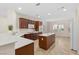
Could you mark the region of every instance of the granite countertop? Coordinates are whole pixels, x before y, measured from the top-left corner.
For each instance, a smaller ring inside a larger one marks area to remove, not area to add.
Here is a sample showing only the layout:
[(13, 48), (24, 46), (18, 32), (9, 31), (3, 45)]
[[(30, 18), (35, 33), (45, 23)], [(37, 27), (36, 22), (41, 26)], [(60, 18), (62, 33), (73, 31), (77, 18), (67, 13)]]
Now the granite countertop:
[(20, 40), (15, 43), (15, 49), (17, 49), (21, 47), (25, 46), (34, 42), (35, 41), (23, 38), (19, 38)]
[(25, 38), (20, 37), (17, 35), (12, 35), (9, 33), (2, 33), (4, 34), (0, 34), (0, 46), (6, 45), (11, 43), (15, 43), (15, 49), (18, 48), (23, 47), (21, 46), (27, 45), (33, 43), (33, 41)]
[(21, 36), (25, 34), (36, 33), (40, 32), (41, 31), (36, 31), (29, 29), (21, 29), (14, 34), (17, 36)]
[(22, 35), (32, 33), (38, 33), (40, 31), (32, 31), (31, 29), (27, 30), (28, 29), (23, 29), (16, 32), (10, 33), (1, 33), (0, 36), (0, 46), (7, 45), (5, 44), (15, 43), (15, 49), (22, 47), (22, 46), (30, 44), (34, 42), (35, 41), (24, 38), (21, 37)]
[(53, 34), (56, 34), (54, 33), (44, 33), (39, 35), (40, 36), (49, 36)]
[(18, 41), (17, 37), (7, 34), (0, 34), (0, 46), (2, 46), (8, 44), (13, 43), (17, 41)]

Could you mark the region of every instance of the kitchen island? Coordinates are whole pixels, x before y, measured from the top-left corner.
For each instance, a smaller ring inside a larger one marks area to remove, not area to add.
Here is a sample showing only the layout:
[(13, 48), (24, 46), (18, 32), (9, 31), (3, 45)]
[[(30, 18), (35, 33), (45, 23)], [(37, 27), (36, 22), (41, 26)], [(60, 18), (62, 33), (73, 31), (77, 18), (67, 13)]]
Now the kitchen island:
[(39, 37), (39, 47), (43, 49), (48, 50), (55, 42), (55, 34), (53, 33), (42, 33), (44, 34), (40, 34)]

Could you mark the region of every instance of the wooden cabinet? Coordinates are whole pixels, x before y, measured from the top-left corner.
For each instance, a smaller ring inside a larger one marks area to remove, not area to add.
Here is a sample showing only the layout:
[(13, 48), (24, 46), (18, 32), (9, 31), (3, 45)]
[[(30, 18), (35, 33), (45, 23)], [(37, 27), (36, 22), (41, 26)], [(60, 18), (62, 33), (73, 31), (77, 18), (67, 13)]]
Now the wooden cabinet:
[(41, 34), (43, 33), (41, 32), (37, 32), (39, 33), (34, 33), (24, 34), (23, 37), (26, 38), (33, 40), (37, 40), (40, 33)]
[(19, 28), (23, 29), (24, 28), (28, 28), (28, 24), (33, 24), (34, 25), (34, 29), (37, 31), (39, 31), (39, 26), (43, 25), (42, 24), (42, 22), (40, 21), (35, 21), (23, 18), (19, 18)]
[(34, 34), (30, 33), (31, 34), (24, 34), (24, 38), (26, 38), (30, 39), (35, 40)]
[(51, 34), (53, 35), (45, 36), (39, 36), (39, 44), (40, 48), (47, 50), (51, 47), (51, 44), (52, 46), (55, 42), (55, 34)]
[(36, 31), (39, 31), (39, 21), (35, 21), (34, 26)]
[(35, 21), (34, 26), (36, 31), (39, 31), (39, 27), (42, 26), (42, 22), (40, 21)]
[(24, 46), (15, 50), (15, 54), (18, 55), (34, 55), (34, 43), (31, 43), (31, 44)]
[(28, 24), (34, 24), (34, 21), (32, 20), (28, 20)]
[(28, 21), (27, 20), (23, 18), (19, 18), (19, 28), (28, 28)]

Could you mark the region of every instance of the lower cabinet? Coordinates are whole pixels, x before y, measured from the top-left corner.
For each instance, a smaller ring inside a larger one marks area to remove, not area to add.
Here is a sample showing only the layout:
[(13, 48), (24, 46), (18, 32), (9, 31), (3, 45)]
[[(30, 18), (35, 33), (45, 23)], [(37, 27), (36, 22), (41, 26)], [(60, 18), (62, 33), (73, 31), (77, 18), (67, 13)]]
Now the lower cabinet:
[(41, 34), (43, 33), (41, 32), (37, 32), (39, 33), (34, 33), (24, 34), (23, 37), (29, 39), (33, 40), (37, 40), (40, 33)]
[(54, 35), (46, 36), (39, 36), (39, 47), (43, 49), (48, 50), (55, 42), (55, 35), (53, 34)]
[(24, 46), (15, 50), (15, 54), (18, 55), (34, 55), (34, 43), (31, 43), (31, 44)]

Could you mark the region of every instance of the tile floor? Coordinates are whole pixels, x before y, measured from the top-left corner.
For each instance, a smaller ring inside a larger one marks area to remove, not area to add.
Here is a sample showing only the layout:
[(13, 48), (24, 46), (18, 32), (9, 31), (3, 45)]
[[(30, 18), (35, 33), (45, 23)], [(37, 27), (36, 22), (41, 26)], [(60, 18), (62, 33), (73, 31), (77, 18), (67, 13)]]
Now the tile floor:
[(55, 41), (55, 44), (51, 46), (48, 50), (44, 50), (40, 48), (39, 47), (38, 43), (40, 42), (37, 40), (33, 43), (35, 43), (34, 48), (35, 46), (35, 53), (33, 54), (38, 55), (77, 55), (77, 51), (74, 51), (70, 49), (70, 38), (58, 37), (57, 37)]

